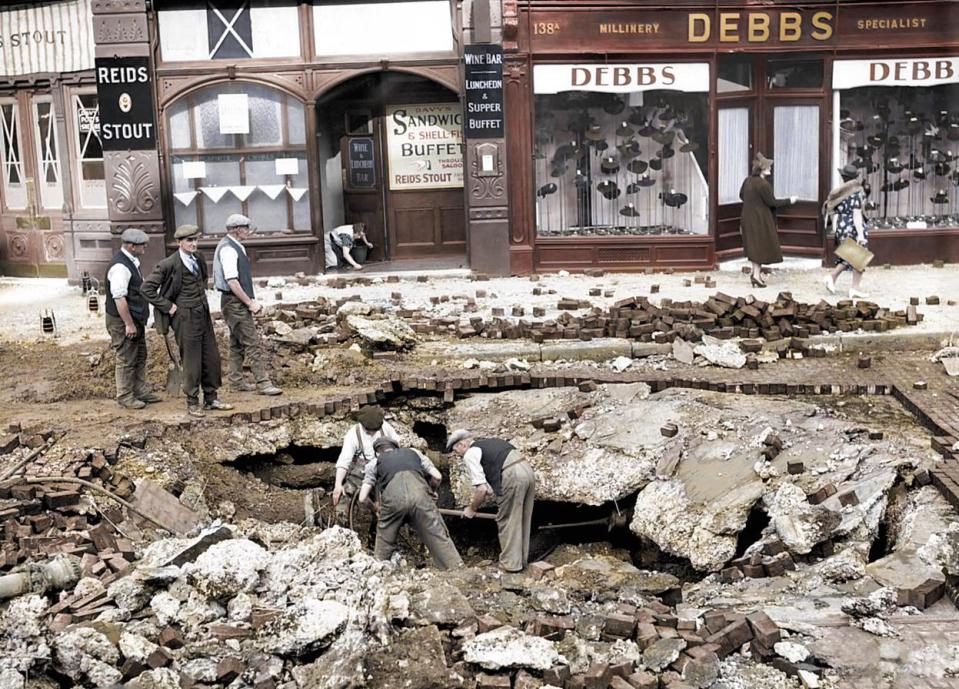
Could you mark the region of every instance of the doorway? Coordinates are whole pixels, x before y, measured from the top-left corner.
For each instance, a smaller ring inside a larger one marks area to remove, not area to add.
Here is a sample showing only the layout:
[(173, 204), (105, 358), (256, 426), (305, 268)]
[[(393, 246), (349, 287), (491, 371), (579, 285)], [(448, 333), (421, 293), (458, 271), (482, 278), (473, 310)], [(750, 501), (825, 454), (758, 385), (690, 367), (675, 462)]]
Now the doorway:
[(821, 256), (823, 244), (820, 205), (826, 191), (828, 155), (823, 155), (826, 129), (825, 60), (817, 55), (738, 55), (718, 55), (717, 83), (718, 151), (717, 252), (720, 259), (739, 255), (742, 250), (740, 185), (749, 174), (753, 157), (758, 151), (775, 161), (771, 183), (777, 199), (796, 195), (798, 203), (777, 210), (777, 225), (780, 243), (785, 254)]
[(336, 87), (317, 102), (319, 160), (321, 164), (323, 220), (325, 232), (340, 224), (365, 223), (369, 240), (374, 244), (367, 261), (442, 257), (466, 254), (463, 177), (462, 112), (457, 94), (441, 85), (419, 76), (386, 71), (361, 75)]

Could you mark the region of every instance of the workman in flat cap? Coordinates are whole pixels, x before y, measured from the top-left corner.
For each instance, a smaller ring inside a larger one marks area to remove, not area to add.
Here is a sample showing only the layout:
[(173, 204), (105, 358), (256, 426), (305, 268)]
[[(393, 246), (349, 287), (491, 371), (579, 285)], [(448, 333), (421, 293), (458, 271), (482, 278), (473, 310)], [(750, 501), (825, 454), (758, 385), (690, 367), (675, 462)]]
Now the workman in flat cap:
[(148, 404), (162, 401), (160, 396), (147, 390), (145, 374), (147, 351), (145, 328), (150, 316), (150, 305), (142, 293), (143, 278), (140, 269), (140, 259), (145, 253), (149, 237), (142, 229), (128, 228), (121, 235), (121, 248), (114, 256), (106, 272), (106, 325), (115, 354), (116, 399), (120, 406), (129, 409), (142, 409)]
[[(399, 448), (395, 441), (386, 437), (378, 437), (373, 444), (375, 457), (367, 463), (359, 498), (360, 502), (371, 506), (378, 514), (374, 554), (377, 559), (388, 560), (395, 550), (399, 531), (403, 525), (409, 523), (429, 550), (437, 567), (444, 570), (463, 566), (463, 561), (450, 537), (444, 521), (435, 503), (435, 490), (441, 482), (441, 474), (427, 457), (412, 448)], [(374, 487), (378, 495), (378, 502), (374, 505), (369, 499)]]
[(465, 517), (472, 518), (488, 496), (495, 496), (497, 507), (496, 521), (501, 552), (499, 561), (501, 569), (511, 572), (521, 571), (528, 565), (532, 514), (535, 496), (535, 476), (532, 468), (521, 453), (508, 442), (497, 438), (484, 438), (474, 439), (468, 430), (455, 430), (448, 439), (446, 449), (462, 457), (470, 476), (474, 490), (470, 503), (463, 512)]
[(344, 437), (340, 454), (336, 463), (336, 471), (332, 501), (338, 515), (343, 516), (348, 508), (349, 499), (340, 507), (340, 501), (345, 492), (350, 498), (359, 491), (367, 463), (375, 457), (373, 442), (380, 437), (386, 437), (399, 445), (400, 439), (393, 427), (385, 421), (383, 409), (376, 405), (366, 405), (357, 414), (357, 423), (350, 428)]
[[(203, 416), (206, 411), (223, 411), (233, 409), (232, 405), (221, 402), (217, 396), (221, 381), (221, 365), (206, 293), (207, 269), (204, 257), (197, 249), (201, 230), (195, 225), (182, 225), (176, 229), (174, 236), (179, 249), (157, 264), (143, 286), (143, 294), (155, 308), (155, 320), (158, 331), (163, 335), (172, 326), (179, 347), (183, 370), (182, 388), (187, 398), (187, 412), (192, 416)], [(202, 386), (204, 406), (200, 407), (199, 395)]]
[[(270, 396), (282, 394), (282, 390), (272, 384), (266, 354), (261, 337), (255, 325), (254, 317), (262, 312), (263, 307), (255, 298), (251, 266), (243, 243), (253, 232), (250, 219), (242, 214), (231, 214), (226, 221), (226, 235), (219, 243), (214, 254), (213, 266), (214, 286), (219, 291), (221, 313), (230, 331), (229, 368), (228, 378), (233, 389)], [(248, 363), (255, 380), (255, 385), (243, 380), (244, 359)]]

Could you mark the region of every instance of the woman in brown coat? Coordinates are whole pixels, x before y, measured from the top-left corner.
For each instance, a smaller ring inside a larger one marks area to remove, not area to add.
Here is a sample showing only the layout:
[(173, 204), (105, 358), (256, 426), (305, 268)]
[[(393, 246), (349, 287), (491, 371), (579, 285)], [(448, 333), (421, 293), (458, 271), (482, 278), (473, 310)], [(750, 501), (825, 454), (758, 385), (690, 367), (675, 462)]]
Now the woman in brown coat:
[(772, 209), (796, 203), (797, 197), (793, 196), (786, 199), (776, 199), (772, 188), (766, 178), (771, 174), (773, 161), (764, 157), (761, 153), (757, 153), (750, 176), (744, 181), (739, 195), (743, 203), (741, 221), (741, 228), (745, 253), (752, 265), (751, 284), (756, 287), (766, 287), (761, 278), (761, 269), (763, 264), (780, 263), (783, 259), (774, 217)]

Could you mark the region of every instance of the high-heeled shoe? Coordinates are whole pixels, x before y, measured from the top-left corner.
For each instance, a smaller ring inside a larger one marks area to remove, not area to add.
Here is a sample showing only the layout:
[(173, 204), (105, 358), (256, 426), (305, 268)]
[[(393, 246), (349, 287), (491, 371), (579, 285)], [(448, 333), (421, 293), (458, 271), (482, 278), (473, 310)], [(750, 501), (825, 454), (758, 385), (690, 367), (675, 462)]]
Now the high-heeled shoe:
[(752, 276), (750, 276), (750, 282), (753, 287), (763, 288), (767, 287), (766, 283), (759, 280)]

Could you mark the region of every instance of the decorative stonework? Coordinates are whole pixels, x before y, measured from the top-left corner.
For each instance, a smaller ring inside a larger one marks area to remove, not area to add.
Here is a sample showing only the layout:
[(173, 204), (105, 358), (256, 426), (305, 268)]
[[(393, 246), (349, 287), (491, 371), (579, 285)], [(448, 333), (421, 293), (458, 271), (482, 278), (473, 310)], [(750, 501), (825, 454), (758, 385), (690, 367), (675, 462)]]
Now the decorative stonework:
[(519, 24), (519, 14), (517, 4), (517, 0), (503, 0), (502, 5), (502, 39), (503, 49), (507, 51), (514, 51), (518, 49), (518, 45), (517, 41)]
[(138, 42), (146, 41), (148, 37), (147, 30), (147, 19), (145, 14), (121, 14), (96, 17), (94, 21), (94, 32), (97, 45)]
[(160, 218), (159, 181), (158, 159), (156, 151), (137, 151), (133, 152), (108, 152), (106, 158), (108, 186), (108, 202), (112, 210), (111, 221), (134, 221), (144, 218)]
[(8, 258), (15, 261), (23, 261), (28, 259), (29, 251), (29, 239), (27, 235), (22, 233), (17, 233), (7, 232)]
[[(186, 75), (167, 75), (158, 77), (158, 101), (160, 109), (164, 109), (187, 92), (223, 81), (221, 72), (216, 74)], [(305, 101), (309, 90), (306, 84), (306, 77), (303, 72), (287, 73), (269, 73), (236, 71), (234, 75), (234, 80), (262, 84), (290, 92)]]
[(503, 206), (499, 207), (485, 208), (483, 207), (470, 209), (469, 216), (470, 220), (489, 220), (506, 219), (508, 216), (508, 208)]
[[(505, 186), (503, 178), (503, 167), (502, 157), (498, 152), (498, 146), (493, 143), (483, 143), (474, 146), (474, 149), (470, 164), (470, 194), (472, 198), (478, 201), (502, 199), (505, 195)], [(495, 161), (495, 169), (491, 171), (482, 171), (479, 166), (484, 154), (492, 156)]]
[(146, 0), (93, 0), (92, 5), (92, 11), (94, 15), (98, 14), (123, 13), (146, 13)]
[(64, 259), (64, 236), (60, 233), (47, 233), (43, 235), (43, 243), (45, 258), (46, 262), (62, 262)]

